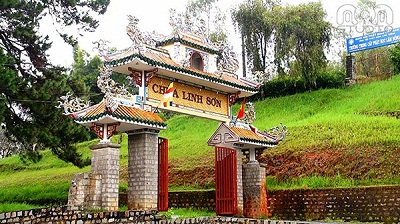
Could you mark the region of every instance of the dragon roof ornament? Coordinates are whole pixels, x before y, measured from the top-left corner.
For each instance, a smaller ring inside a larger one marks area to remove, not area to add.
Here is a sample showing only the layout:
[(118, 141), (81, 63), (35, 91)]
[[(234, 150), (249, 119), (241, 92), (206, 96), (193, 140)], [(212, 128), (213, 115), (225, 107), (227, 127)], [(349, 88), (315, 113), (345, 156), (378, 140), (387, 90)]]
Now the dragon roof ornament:
[(270, 74), (264, 71), (262, 71), (256, 70), (258, 71), (254, 71), (249, 77), (249, 79), (257, 83), (263, 84), (266, 80), (270, 80)]
[(119, 100), (116, 100), (115, 97), (122, 98), (133, 98), (134, 96), (126, 89), (124, 85), (120, 86), (117, 86), (117, 85), (113, 79), (111, 79), (112, 72), (112, 68), (103, 67), (98, 70), (100, 70), (100, 74), (97, 79), (97, 85), (101, 91), (105, 94), (104, 99), (105, 99), (106, 107), (110, 109), (112, 112), (116, 110), (119, 104)]
[[(105, 67), (99, 68), (100, 74), (97, 78), (97, 85), (101, 91), (101, 92), (105, 94), (104, 99), (106, 103), (106, 107), (112, 111), (116, 110), (120, 102), (121, 101), (115, 98), (133, 98), (134, 96), (126, 89), (124, 85), (118, 86), (115, 81), (111, 79), (112, 69)], [(64, 108), (64, 115), (70, 115), (83, 110), (90, 107), (90, 101), (85, 101), (77, 97), (73, 97), (69, 91), (65, 96), (61, 96), (60, 99), (59, 104), (56, 108)]]
[(176, 9), (170, 9), (170, 21), (169, 23), (173, 30), (171, 35), (175, 37), (180, 36), (181, 36), (182, 33), (186, 33), (193, 34), (200, 37), (204, 43), (210, 47), (212, 49), (216, 47), (209, 41), (209, 40), (208, 36), (209, 32), (204, 19), (197, 19), (196, 17), (192, 17), (190, 14), (186, 13), (182, 14), (183, 13), (176, 13)]
[(221, 44), (219, 48), (220, 48), (221, 55), (220, 56), (218, 59), (218, 63), (217, 67), (218, 71), (223, 72), (221, 71), (226, 71), (234, 74), (239, 68), (239, 62), (237, 54), (233, 51), (233, 47), (227, 44)]
[(74, 113), (85, 109), (89, 107), (90, 105), (90, 101), (86, 101), (81, 99), (77, 97), (72, 96), (70, 92), (68, 92), (65, 96), (61, 96), (60, 99), (62, 100), (58, 101), (59, 105), (55, 107), (58, 108), (63, 108), (64, 110), (64, 115), (70, 115)]
[(289, 133), (286, 126), (281, 123), (280, 124), (281, 127), (276, 126), (268, 130), (264, 130), (264, 134), (265, 133), (269, 135), (279, 141), (283, 141), (287, 135), (288, 137), (289, 135)]
[(134, 53), (143, 53), (145, 49), (145, 45), (150, 45), (148, 46), (155, 47), (157, 43), (158, 42), (162, 41), (166, 38), (164, 35), (154, 32), (156, 31), (148, 32), (143, 32), (138, 28), (139, 19), (134, 16), (130, 15), (128, 15), (128, 25), (126, 26), (126, 30), (127, 34), (130, 38), (132, 40), (132, 44), (131, 48), (133, 49)]
[(99, 56), (105, 59), (106, 60), (110, 60), (109, 56), (108, 56), (110, 53), (110, 49), (108, 45), (110, 42), (106, 40), (100, 39), (100, 40), (92, 42), (94, 45), (95, 43), (95, 47), (93, 47), (93, 50), (96, 50), (98, 52)]
[(120, 86), (117, 85), (115, 81), (111, 78), (112, 73), (112, 69), (104, 66), (99, 69), (100, 73), (100, 74), (97, 78), (97, 85), (101, 92), (106, 93), (104, 94), (110, 93), (114, 95), (117, 95), (127, 97), (133, 97), (133, 95), (128, 91), (124, 85)]
[(126, 30), (127, 34), (130, 38), (132, 40), (132, 44), (131, 48), (133, 49), (134, 53), (142, 53), (144, 50), (145, 49), (144, 44), (144, 38), (142, 33), (138, 27), (137, 24), (138, 26), (139, 19), (134, 16), (130, 15), (128, 15), (128, 25), (126, 26)]
[(280, 127), (276, 126), (272, 128), (268, 129), (266, 129), (263, 131), (258, 131), (258, 129), (252, 125), (252, 124), (256, 118), (256, 114), (254, 104), (251, 102), (246, 102), (246, 107), (249, 109), (244, 112), (244, 116), (241, 120), (241, 122), (237, 122), (237, 119), (233, 121), (229, 124), (233, 127), (237, 127), (251, 130), (255, 133), (264, 137), (273, 139), (274, 141), (279, 142), (284, 140), (286, 136), (289, 136), (289, 133), (286, 127), (286, 126), (281, 123), (280, 122)]

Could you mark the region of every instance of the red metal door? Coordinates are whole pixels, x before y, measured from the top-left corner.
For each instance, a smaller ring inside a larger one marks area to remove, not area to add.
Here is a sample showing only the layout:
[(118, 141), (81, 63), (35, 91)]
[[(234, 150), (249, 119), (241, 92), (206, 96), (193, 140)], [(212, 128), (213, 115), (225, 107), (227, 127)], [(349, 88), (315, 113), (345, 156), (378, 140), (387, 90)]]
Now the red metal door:
[(158, 140), (158, 160), (159, 164), (158, 175), (158, 211), (168, 211), (168, 139), (163, 138), (159, 137)]
[(216, 166), (215, 170), (216, 174), (216, 215), (237, 215), (237, 153), (235, 149), (228, 148), (222, 147), (215, 147), (215, 162)]

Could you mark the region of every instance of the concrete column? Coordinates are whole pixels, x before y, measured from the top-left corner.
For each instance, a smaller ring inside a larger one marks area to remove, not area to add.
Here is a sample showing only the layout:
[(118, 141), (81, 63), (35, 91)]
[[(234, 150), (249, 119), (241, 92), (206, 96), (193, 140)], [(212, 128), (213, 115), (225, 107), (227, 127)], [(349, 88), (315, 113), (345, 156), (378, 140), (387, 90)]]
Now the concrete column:
[(120, 158), (119, 155), (120, 145), (111, 143), (106, 143), (104, 144), (99, 144), (91, 146), (92, 158), (92, 168), (91, 172), (94, 177), (97, 176), (97, 178), (92, 178), (91, 182), (95, 182), (93, 184), (100, 178), (101, 186), (92, 187), (91, 197), (92, 195), (91, 201), (95, 202), (92, 204), (97, 204), (96, 201), (101, 201), (101, 208), (110, 211), (118, 211), (119, 184), (119, 162)]
[(257, 164), (259, 163), (256, 159), (256, 152), (255, 148), (250, 148), (249, 151), (249, 163), (253, 163)]
[(243, 164), (243, 188), (244, 210), (244, 216), (246, 217), (253, 218), (268, 217), (267, 203), (266, 190), (266, 184), (265, 169), (258, 164), (253, 163)]
[(158, 131), (146, 129), (144, 130), (136, 131), (132, 133), (129, 133), (128, 140), (128, 178), (129, 176), (128, 185), (128, 210), (156, 210), (158, 201)]

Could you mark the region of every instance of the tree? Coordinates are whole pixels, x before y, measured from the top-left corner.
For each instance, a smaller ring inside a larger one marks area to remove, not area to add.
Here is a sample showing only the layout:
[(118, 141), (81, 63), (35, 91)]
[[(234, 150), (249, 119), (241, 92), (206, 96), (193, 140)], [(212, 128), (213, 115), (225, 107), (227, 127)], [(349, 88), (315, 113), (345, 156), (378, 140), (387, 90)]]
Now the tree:
[(73, 55), (74, 61), (72, 65), (71, 75), (71, 79), (76, 80), (80, 80), (83, 84), (82, 92), (78, 93), (79, 97), (85, 100), (88, 100), (93, 103), (99, 103), (103, 98), (103, 94), (97, 85), (97, 77), (99, 74), (99, 68), (102, 64), (101, 59), (97, 56), (90, 58), (90, 56), (87, 52), (80, 48), (76, 45), (73, 49)]
[[(227, 39), (227, 32), (224, 27), (226, 18), (225, 14), (221, 11), (219, 7), (215, 6), (218, 0), (191, 0), (188, 4), (186, 9), (188, 13), (198, 20), (205, 18), (207, 21), (207, 35), (212, 43), (226, 43)], [(214, 25), (213, 30), (210, 26), (210, 22)]]
[(389, 50), (390, 58), (391, 63), (393, 67), (393, 70), (394, 74), (399, 74), (400, 72), (400, 44), (396, 44), (394, 47)]
[(315, 85), (317, 74), (326, 67), (326, 58), (324, 50), (329, 48), (330, 44), (330, 37), (332, 26), (329, 22), (324, 21), (326, 14), (320, 2), (314, 2), (306, 4), (302, 4), (295, 6), (277, 7), (275, 17), (280, 19), (276, 23), (276, 38), (275, 59), (277, 61), (278, 70), (283, 71), (282, 65), (289, 67), (291, 76), (301, 76), (305, 82), (307, 88), (312, 89)]
[[(173, 20), (180, 20), (178, 21), (174, 21), (174, 23), (178, 22), (178, 24), (171, 24), (172, 26), (176, 26), (180, 28), (188, 29), (189, 32), (197, 34), (205, 38), (212, 43), (218, 45), (227, 45), (227, 32), (224, 27), (226, 18), (225, 14), (221, 11), (219, 7), (215, 5), (219, 0), (189, 0), (183, 13), (179, 13), (176, 15), (176, 9), (170, 9), (170, 18)], [(213, 27), (209, 26), (213, 23)], [(179, 27), (180, 25), (184, 25), (183, 27)]]
[(374, 20), (378, 20), (378, 18), (375, 18), (375, 10), (377, 7), (376, 1), (374, 0), (373, 1), (369, 0), (359, 0), (357, 3), (357, 8), (355, 16), (355, 19), (360, 22), (358, 22), (355, 30), (363, 35), (374, 32), (374, 25), (377, 25), (378, 21), (375, 22)]
[[(243, 68), (248, 67), (252, 72), (259, 71), (263, 71), (266, 69), (268, 61), (272, 61), (271, 55), (268, 49), (272, 47), (271, 45), (273, 40), (274, 24), (272, 16), (272, 9), (279, 3), (275, 1), (249, 0), (240, 5), (237, 9), (232, 11), (232, 19), (235, 25), (239, 30), (242, 40), (242, 53), (248, 58), (248, 64), (243, 59)], [(244, 72), (243, 76), (246, 76), (246, 72)], [(244, 55), (242, 58), (245, 59)]]
[[(396, 63), (394, 63), (395, 55), (394, 53), (397, 47), (390, 46), (386, 46), (358, 52), (355, 53), (356, 61), (356, 70), (357, 78), (361, 81), (364, 79), (370, 79), (374, 80), (379, 79), (385, 79), (393, 75), (393, 72), (397, 73), (396, 68)], [(355, 29), (350, 30), (348, 37), (354, 36), (365, 35), (375, 32), (380, 32), (390, 30), (393, 28), (389, 18), (391, 14), (388, 10), (392, 10), (385, 5), (378, 5), (375, 0), (359, 0), (357, 3), (355, 18), (357, 22)]]
[(56, 26), (72, 26), (84, 31), (92, 31), (98, 26), (98, 22), (92, 17), (93, 13), (104, 14), (110, 0), (96, 0), (88, 1), (84, 0), (52, 1), (43, 0), (31, 1), (22, 0), (16, 1), (0, 0), (0, 69), (2, 73), (0, 77), (0, 121), (4, 122), (6, 130), (5, 134), (9, 140), (23, 144), (30, 144), (34, 143), (42, 147), (49, 148), (62, 159), (69, 161), (79, 166), (83, 166), (88, 162), (81, 159), (73, 144), (88, 138), (88, 129), (74, 123), (71, 119), (63, 115), (61, 110), (56, 109), (58, 97), (75, 90), (69, 86), (73, 86), (78, 93), (83, 86), (64, 73), (65, 69), (49, 63), (46, 52), (51, 46), (51, 42), (48, 36), (43, 36), (37, 31), (44, 16), (50, 16), (60, 36), (69, 44), (76, 44), (76, 37), (60, 31)]
[(267, 72), (267, 68), (273, 66), (275, 67), (268, 72), (277, 72), (279, 76), (292, 75), (297, 75), (302, 77), (305, 81), (307, 87), (311, 89), (315, 82), (317, 72), (326, 66), (326, 59), (324, 51), (329, 47), (330, 40), (331, 24), (323, 20), (326, 14), (322, 7), (321, 3), (313, 3), (303, 4), (296, 6), (282, 6), (276, 1), (250, 0), (240, 5), (238, 9), (233, 11), (232, 16), (235, 24), (238, 28), (244, 40), (246, 54), (248, 61), (247, 66), (253, 72), (260, 71)]
[[(70, 82), (70, 86), (74, 89), (82, 89), (77, 94), (81, 99), (90, 101), (93, 104), (99, 103), (103, 99), (104, 95), (98, 87), (97, 84), (97, 78), (99, 75), (99, 69), (102, 65), (101, 59), (97, 56), (91, 57), (89, 53), (82, 49), (77, 45), (73, 47), (73, 55), (74, 61), (72, 65), (72, 69), (70, 75), (70, 79), (74, 81)], [(118, 83), (118, 84), (126, 86), (126, 88), (130, 93), (134, 94), (138, 94), (138, 88), (133, 84), (133, 80), (131, 80), (131, 77), (118, 73), (112, 74), (112, 79)], [(74, 84), (78, 84), (78, 86), (74, 86)]]

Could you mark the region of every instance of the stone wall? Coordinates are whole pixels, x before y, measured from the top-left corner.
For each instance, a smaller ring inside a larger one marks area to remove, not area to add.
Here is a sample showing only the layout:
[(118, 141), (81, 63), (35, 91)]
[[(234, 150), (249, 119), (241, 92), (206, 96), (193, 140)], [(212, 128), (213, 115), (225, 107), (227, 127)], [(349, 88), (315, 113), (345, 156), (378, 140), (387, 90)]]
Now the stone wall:
[[(345, 188), (337, 189), (324, 189), (314, 190), (310, 189), (271, 191), (267, 191), (268, 204), (269, 214), (280, 219), (293, 220), (298, 220), (323, 219), (328, 218), (338, 220), (350, 221), (351, 220), (381, 222), (400, 222), (400, 186), (384, 186), (380, 187)], [(206, 208), (210, 210), (215, 210), (215, 193), (213, 189), (208, 191), (197, 191), (169, 192), (169, 206), (172, 207), (186, 208), (190, 207), (197, 208)]]
[[(168, 202), (169, 208), (194, 208), (211, 210), (211, 211), (215, 210), (215, 190), (206, 190), (202, 191), (200, 190), (198, 191), (190, 191), (168, 192)], [(119, 194), (120, 207), (127, 205), (128, 197), (126, 193)]]
[[(269, 212), (276, 218), (290, 220), (299, 220), (322, 219), (328, 218), (347, 221), (355, 220), (362, 221), (396, 223), (400, 222), (400, 186), (387, 186), (385, 187), (343, 188), (344, 189), (300, 190), (293, 190), (271, 191), (267, 192)], [(90, 213), (84, 213), (77, 211), (67, 210), (65, 206), (60, 208), (35, 209), (35, 210), (0, 213), (0, 223), (60, 223), (76, 221), (75, 223), (125, 223), (133, 220), (137, 223), (151, 223), (152, 221), (169, 224), (176, 223), (206, 223), (204, 219), (212, 219), (214, 223), (256, 223), (283, 224), (292, 222), (231, 218), (227, 217), (187, 219), (178, 221), (170, 220), (161, 220), (162, 217), (158, 216), (155, 211), (104, 212)], [(215, 208), (215, 191), (189, 191), (187, 192), (169, 192), (169, 201), (170, 207), (183, 207), (206, 208), (211, 209)]]
[(0, 223), (14, 224), (25, 223), (83, 223), (146, 223), (157, 222), (161, 220), (163, 216), (157, 215), (157, 211), (145, 211), (109, 212), (88, 212), (72, 211), (64, 207), (54, 207), (50, 208), (36, 209), (32, 210), (0, 213)]
[(101, 175), (97, 174), (79, 173), (74, 175), (69, 188), (68, 201), (67, 205), (69, 210), (81, 210), (89, 208), (101, 208), (101, 200), (100, 196), (96, 196), (93, 192), (100, 191), (101, 189)]
[(169, 192), (168, 195), (168, 204), (170, 208), (197, 208), (202, 209), (215, 210), (215, 190), (208, 190), (206, 191), (191, 191), (173, 192)]
[(286, 190), (267, 192), (269, 211), (274, 216), (281, 219), (298, 220), (323, 219), (328, 218), (336, 220), (340, 220), (349, 221), (353, 220), (373, 222), (384, 222), (395, 223), (400, 222), (400, 186), (384, 186), (380, 187), (345, 188), (337, 189), (326, 189), (314, 190), (310, 189), (296, 190)]
[[(27, 223), (72, 223), (81, 224), (108, 223), (119, 224), (123, 223), (152, 224), (205, 224), (203, 223), (228, 224), (236, 223), (243, 224), (247, 223), (258, 224), (299, 224), (298, 222), (267, 220), (260, 220), (245, 218), (223, 217), (207, 217), (191, 218), (166, 220), (164, 216), (158, 215), (156, 211), (145, 211), (107, 212), (86, 212), (84, 213), (75, 211), (67, 210), (66, 207), (58, 207), (56, 208), (48, 208), (14, 212), (0, 213), (0, 223), (14, 224)], [(305, 224), (310, 224), (307, 222), (302, 222)]]

